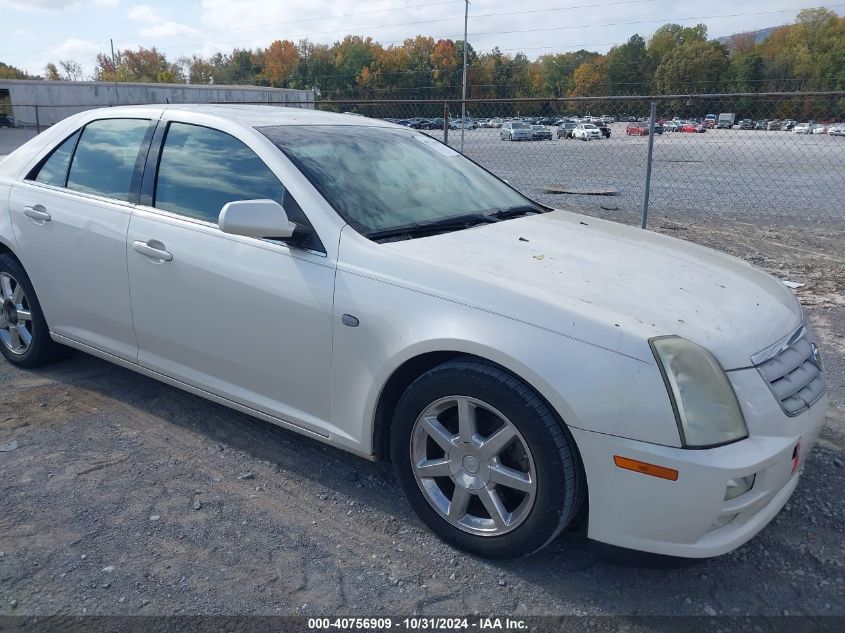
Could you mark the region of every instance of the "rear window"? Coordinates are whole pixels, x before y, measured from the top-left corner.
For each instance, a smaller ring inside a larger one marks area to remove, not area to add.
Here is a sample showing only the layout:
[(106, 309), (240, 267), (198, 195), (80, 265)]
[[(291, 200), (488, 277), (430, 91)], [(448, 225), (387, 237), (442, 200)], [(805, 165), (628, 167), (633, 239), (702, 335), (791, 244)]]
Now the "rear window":
[(149, 126), (149, 120), (131, 119), (110, 119), (95, 121), (87, 125), (84, 129), (74, 154), (67, 182), (68, 189), (95, 194), (123, 201), (129, 201), (132, 180), (136, 162)]

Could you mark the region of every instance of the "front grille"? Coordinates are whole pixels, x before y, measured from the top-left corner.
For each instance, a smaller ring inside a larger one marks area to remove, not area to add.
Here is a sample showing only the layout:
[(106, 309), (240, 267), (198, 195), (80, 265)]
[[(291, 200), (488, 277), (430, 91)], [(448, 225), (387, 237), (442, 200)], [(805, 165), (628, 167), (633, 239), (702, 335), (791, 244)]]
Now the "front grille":
[(766, 353), (767, 358), (754, 365), (769, 385), (785, 413), (790, 416), (795, 416), (805, 411), (823, 395), (826, 385), (814, 345), (806, 335), (806, 331), (803, 327), (772, 351), (771, 355)]

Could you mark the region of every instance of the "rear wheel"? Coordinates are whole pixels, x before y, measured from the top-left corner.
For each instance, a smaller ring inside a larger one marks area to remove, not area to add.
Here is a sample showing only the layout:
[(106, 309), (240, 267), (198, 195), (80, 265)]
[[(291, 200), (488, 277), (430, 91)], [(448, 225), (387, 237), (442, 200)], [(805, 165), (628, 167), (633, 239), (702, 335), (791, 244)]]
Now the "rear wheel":
[(582, 503), (585, 483), (573, 438), (544, 401), (531, 388), (501, 368), (476, 359), (454, 360), (437, 367), (417, 379), (403, 395), (395, 413), (391, 438), (391, 455), (400, 485), (417, 514), (438, 535), (453, 546), (492, 558), (512, 558), (531, 554), (546, 545), (572, 520)]
[(56, 360), (67, 350), (52, 340), (38, 300), (29, 278), (20, 263), (10, 255), (2, 255), (0, 259), (0, 351), (7, 360), (16, 365), (29, 368), (40, 366)]

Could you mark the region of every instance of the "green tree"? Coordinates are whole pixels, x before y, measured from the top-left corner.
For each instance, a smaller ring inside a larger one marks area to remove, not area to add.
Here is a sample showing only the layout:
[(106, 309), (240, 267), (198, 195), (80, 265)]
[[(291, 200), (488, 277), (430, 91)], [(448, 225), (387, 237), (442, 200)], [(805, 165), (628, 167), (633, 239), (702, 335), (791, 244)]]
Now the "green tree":
[(728, 64), (728, 56), (725, 47), (715, 42), (699, 41), (690, 41), (679, 45), (666, 55), (654, 73), (654, 82), (656, 90), (664, 94), (679, 94), (713, 92), (718, 90)]
[(625, 44), (614, 47), (607, 53), (607, 62), (605, 66), (607, 88), (611, 94), (648, 94), (651, 87), (651, 78), (653, 71), (645, 40), (640, 35), (633, 35)]

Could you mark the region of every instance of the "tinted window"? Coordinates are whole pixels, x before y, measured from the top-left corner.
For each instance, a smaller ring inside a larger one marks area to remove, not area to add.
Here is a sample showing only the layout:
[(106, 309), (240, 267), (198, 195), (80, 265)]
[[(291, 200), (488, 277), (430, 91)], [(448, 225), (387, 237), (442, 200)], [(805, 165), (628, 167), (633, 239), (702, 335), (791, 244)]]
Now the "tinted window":
[(221, 209), (226, 203), (237, 200), (260, 199), (272, 199), (284, 206), (292, 221), (304, 224), (300, 209), (289, 201), (285, 204), (285, 191), (281, 183), (257, 155), (239, 140), (221, 131), (183, 123), (170, 123), (161, 156), (154, 201), (154, 207), (216, 223)]
[(34, 178), (37, 182), (61, 187), (65, 187), (69, 164), (79, 133), (78, 131), (56, 148), (46, 161), (44, 162)]
[(93, 121), (84, 128), (71, 164), (67, 187), (79, 191), (96, 194), (125, 201), (129, 199), (131, 184), (136, 161), (149, 125), (149, 120), (123, 119)]

